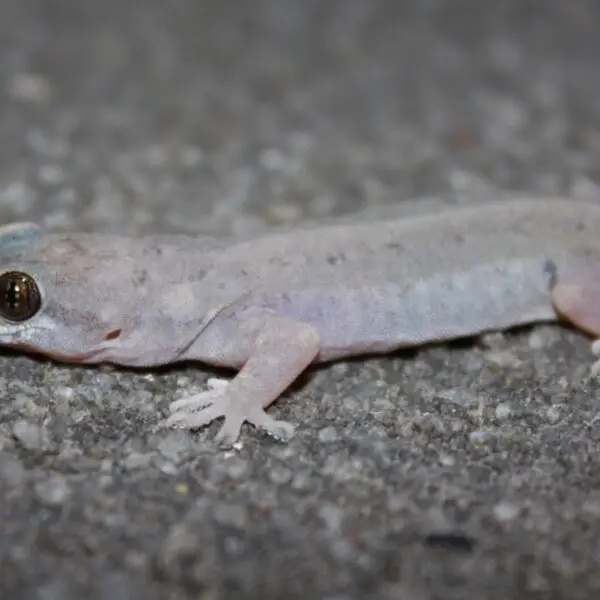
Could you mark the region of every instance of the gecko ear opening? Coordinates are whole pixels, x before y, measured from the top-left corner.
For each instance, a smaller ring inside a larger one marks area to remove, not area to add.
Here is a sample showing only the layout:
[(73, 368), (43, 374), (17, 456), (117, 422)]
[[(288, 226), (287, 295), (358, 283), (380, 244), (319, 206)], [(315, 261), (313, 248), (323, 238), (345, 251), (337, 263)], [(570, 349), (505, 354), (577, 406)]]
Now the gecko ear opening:
[(121, 328), (117, 328), (106, 333), (103, 338), (103, 341), (109, 341), (114, 340), (119, 338), (122, 332)]
[(600, 282), (594, 279), (587, 278), (585, 283), (577, 283), (561, 282), (556, 285), (552, 292), (553, 303), (556, 311), (562, 318), (591, 335), (600, 337)]

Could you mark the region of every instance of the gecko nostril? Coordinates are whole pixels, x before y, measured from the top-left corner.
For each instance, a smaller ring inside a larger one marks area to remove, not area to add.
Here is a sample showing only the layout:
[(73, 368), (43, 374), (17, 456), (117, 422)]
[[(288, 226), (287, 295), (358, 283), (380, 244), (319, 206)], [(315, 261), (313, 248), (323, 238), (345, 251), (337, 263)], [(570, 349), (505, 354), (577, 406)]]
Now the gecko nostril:
[(108, 341), (113, 340), (119, 338), (122, 332), (121, 328), (117, 328), (108, 332), (104, 337), (104, 341)]

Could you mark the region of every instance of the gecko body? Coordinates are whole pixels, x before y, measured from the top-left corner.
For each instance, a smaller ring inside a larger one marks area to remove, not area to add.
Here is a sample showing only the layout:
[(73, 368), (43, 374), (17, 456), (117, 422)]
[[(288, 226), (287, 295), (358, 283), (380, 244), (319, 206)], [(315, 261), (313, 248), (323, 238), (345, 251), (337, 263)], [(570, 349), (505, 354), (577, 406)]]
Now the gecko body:
[(27, 222), (0, 227), (0, 345), (18, 347), (64, 361), (149, 366), (192, 360), (239, 370), (233, 380), (209, 379), (209, 390), (171, 403), (167, 426), (196, 429), (224, 416), (218, 439), (226, 445), (235, 443), (245, 420), (284, 441), (293, 437), (293, 425), (272, 419), (264, 410), (311, 364), (363, 354), (389, 352), (399, 348), (475, 335), (486, 331), (563, 318), (595, 337), (600, 333), (600, 206), (565, 199), (504, 201), (399, 219), (324, 226), (274, 232), (243, 240), (218, 239), (204, 236), (166, 235), (134, 238), (100, 234), (51, 234)]

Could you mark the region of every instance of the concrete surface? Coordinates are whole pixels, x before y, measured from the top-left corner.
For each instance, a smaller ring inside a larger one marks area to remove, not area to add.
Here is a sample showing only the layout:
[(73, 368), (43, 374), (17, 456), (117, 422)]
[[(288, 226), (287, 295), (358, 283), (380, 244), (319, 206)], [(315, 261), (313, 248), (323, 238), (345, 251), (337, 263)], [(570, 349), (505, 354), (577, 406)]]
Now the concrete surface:
[[(270, 411), (299, 425), (296, 439), (285, 447), (246, 427), (239, 452), (218, 453), (210, 442), (216, 427), (194, 434), (157, 430), (170, 398), (200, 389), (210, 372), (190, 365), (153, 372), (67, 367), (5, 351), (0, 358), (0, 597), (33, 599), (242, 598), (406, 599), (595, 598), (600, 590), (600, 437), (597, 418), (600, 390), (585, 374), (591, 359), (588, 339), (563, 327), (545, 326), (391, 357), (339, 364), (312, 372)], [(241, 232), (343, 214), (426, 195), (497, 188), (543, 194), (598, 195), (600, 144), (600, 4), (592, 0), (547, 1), (210, 0), (1, 0), (0, 10), (0, 221), (32, 219), (53, 230)]]

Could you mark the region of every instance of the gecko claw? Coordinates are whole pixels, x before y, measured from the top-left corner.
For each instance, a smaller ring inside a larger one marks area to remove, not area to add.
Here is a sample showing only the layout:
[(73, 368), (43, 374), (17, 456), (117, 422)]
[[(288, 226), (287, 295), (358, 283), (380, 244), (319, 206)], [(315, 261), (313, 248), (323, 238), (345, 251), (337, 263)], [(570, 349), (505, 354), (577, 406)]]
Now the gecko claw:
[(249, 402), (230, 397), (227, 392), (229, 385), (228, 380), (216, 379), (209, 379), (207, 383), (210, 389), (204, 392), (172, 402), (169, 408), (171, 415), (165, 420), (165, 427), (193, 430), (199, 429), (204, 426), (219, 418), (224, 416), (224, 423), (214, 439), (221, 447), (232, 447), (239, 438), (243, 423), (248, 422), (280, 441), (287, 442), (293, 437), (295, 429), (290, 423), (273, 419), (267, 415), (262, 407), (253, 405)]

